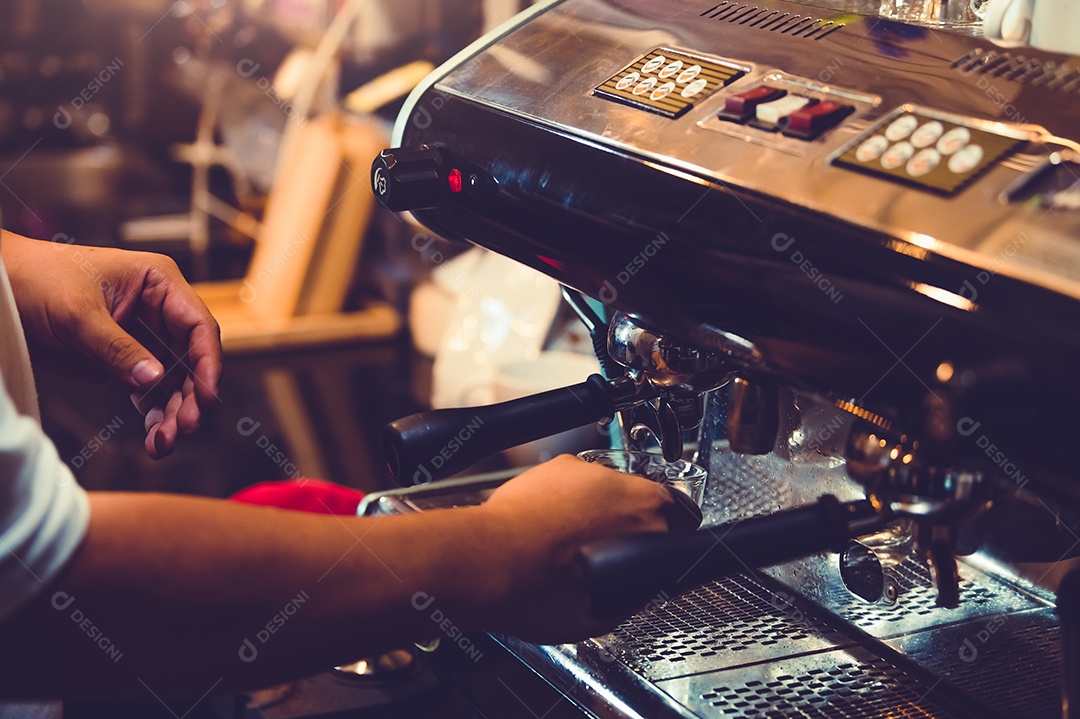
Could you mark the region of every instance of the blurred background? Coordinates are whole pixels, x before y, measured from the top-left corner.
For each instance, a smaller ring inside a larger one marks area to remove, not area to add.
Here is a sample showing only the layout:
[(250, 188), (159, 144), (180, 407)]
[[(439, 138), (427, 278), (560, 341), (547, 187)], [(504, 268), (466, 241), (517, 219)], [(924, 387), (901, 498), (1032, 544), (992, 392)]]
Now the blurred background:
[[(388, 142), (391, 124), (409, 91), (439, 63), (529, 3), (521, 0), (10, 0), (0, 5), (0, 209), (4, 228), (43, 240), (160, 252), (172, 256), (221, 321), (227, 356), (221, 402), (198, 437), (165, 461), (153, 462), (143, 455), (141, 419), (117, 387), (83, 385), (39, 374), (44, 424), (83, 484), (92, 489), (145, 489), (223, 496), (254, 482), (310, 475), (371, 491), (388, 484), (376, 437), (391, 419), (431, 406), (434, 359), (454, 318), (484, 309), (499, 306), (491, 321), (502, 322), (519, 308), (470, 272), (505, 278), (507, 270), (466, 252), (373, 205), (368, 182), (369, 161)], [(543, 349), (587, 351), (578, 330), (558, 311), (557, 288), (530, 277), (543, 301), (527, 338), (490, 331), (472, 339), (500, 362), (534, 357)], [(460, 355), (444, 364), (442, 404), (491, 399), (495, 365), (471, 362), (464, 373)], [(552, 452), (539, 448), (521, 462), (542, 460)], [(540, 391), (531, 379), (519, 391)], [(411, 296), (420, 298), (409, 322)]]

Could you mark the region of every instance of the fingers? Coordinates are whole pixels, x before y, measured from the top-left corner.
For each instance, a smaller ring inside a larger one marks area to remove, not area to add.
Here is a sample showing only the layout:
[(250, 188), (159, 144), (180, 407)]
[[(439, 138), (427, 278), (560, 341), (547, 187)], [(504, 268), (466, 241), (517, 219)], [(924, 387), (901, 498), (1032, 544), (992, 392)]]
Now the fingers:
[(175, 449), (179, 433), (178, 420), (179, 411), (183, 403), (183, 393), (177, 389), (170, 397), (164, 407), (153, 407), (146, 413), (144, 424), (147, 433), (144, 443), (145, 450), (152, 459), (160, 459), (171, 454)]
[(163, 281), (164, 299), (161, 305), (159, 320), (171, 336), (185, 343), (181, 351), (185, 364), (194, 379), (193, 390), (195, 401), (199, 407), (208, 408), (217, 399), (218, 387), (222, 365), (222, 351), (218, 324), (197, 294), (186, 282), (177, 270), (172, 268)]
[(131, 396), (133, 404), (144, 416), (144, 427), (146, 434), (144, 445), (148, 455), (155, 460), (169, 455), (174, 451), (180, 437), (193, 434), (198, 428), (200, 416), (194, 397), (193, 381), (190, 375), (183, 375), (182, 386), (177, 387), (171, 379), (181, 377), (180, 371), (173, 371), (150, 392), (143, 394), (136, 393)]
[(136, 390), (147, 391), (153, 388), (165, 374), (165, 369), (154, 355), (116, 323), (110, 314), (103, 310), (93, 310), (73, 326), (78, 343), (89, 350), (87, 354), (113, 378)]
[(209, 311), (172, 262), (159, 256), (148, 259), (141, 300), (129, 317), (135, 320), (141, 333), (168, 367), (153, 391), (132, 400), (147, 417), (146, 450), (151, 457), (158, 458), (172, 453), (179, 437), (194, 434), (199, 427), (204, 412), (217, 400), (222, 361), (219, 327)]
[(219, 327), (207, 310), (203, 319), (191, 330), (189, 342), (190, 357), (193, 361), (193, 386), (194, 396), (199, 405), (204, 407), (209, 406), (218, 398), (218, 387), (222, 366), (222, 353)]
[(662, 514), (667, 521), (669, 530), (675, 532), (690, 532), (696, 530), (700, 525), (703, 519), (702, 510), (690, 496), (680, 490), (669, 488), (665, 488), (671, 496), (673, 503), (662, 509)]
[(185, 378), (181, 394), (182, 400), (176, 414), (177, 427), (180, 434), (185, 436), (193, 434), (198, 430), (201, 417), (201, 412), (197, 395), (197, 389), (198, 383), (194, 376), (189, 376)]

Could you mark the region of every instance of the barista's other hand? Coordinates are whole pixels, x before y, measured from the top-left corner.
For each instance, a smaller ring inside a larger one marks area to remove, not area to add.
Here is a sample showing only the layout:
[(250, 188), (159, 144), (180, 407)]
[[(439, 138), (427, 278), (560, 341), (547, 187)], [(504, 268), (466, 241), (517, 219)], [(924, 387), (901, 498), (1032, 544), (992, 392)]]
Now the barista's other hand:
[(90, 380), (114, 379), (132, 391), (132, 400), (145, 417), (146, 452), (157, 459), (172, 453), (179, 436), (195, 433), (205, 410), (216, 400), (221, 366), (221, 350), (218, 325), (172, 260), (162, 255), (31, 240), (5, 231), (0, 246), (35, 364), (66, 374)]
[(506, 583), (495, 585), (489, 625), (533, 641), (556, 643), (598, 635), (612, 628), (587, 616), (578, 588), (574, 583), (571, 560), (578, 549), (589, 542), (619, 534), (694, 528), (698, 522), (675, 502), (669, 490), (657, 483), (564, 455), (528, 471), (498, 488), (481, 507), (495, 524), (498, 540), (491, 553), (492, 571)]

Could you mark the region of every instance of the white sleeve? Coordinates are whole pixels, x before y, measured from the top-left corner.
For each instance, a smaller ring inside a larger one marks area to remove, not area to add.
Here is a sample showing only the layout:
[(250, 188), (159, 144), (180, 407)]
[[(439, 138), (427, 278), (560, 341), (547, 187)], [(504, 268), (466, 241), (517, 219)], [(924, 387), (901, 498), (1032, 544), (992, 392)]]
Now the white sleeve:
[(70, 470), (61, 460), (55, 448), (35, 420), (17, 411), (2, 381), (0, 381), (0, 622), (46, 586), (67, 563), (83, 539), (89, 522), (89, 502), (86, 493), (76, 482)]

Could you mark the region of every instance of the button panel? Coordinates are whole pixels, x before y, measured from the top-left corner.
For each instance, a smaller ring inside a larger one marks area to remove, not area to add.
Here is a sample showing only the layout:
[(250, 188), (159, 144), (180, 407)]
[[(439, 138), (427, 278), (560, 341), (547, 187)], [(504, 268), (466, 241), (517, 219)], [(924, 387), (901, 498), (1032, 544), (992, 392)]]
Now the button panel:
[(724, 99), (724, 107), (715, 115), (720, 121), (749, 125), (768, 132), (781, 132), (785, 135), (803, 140), (813, 140), (842, 123), (856, 108), (857, 101), (852, 97), (822, 89), (816, 89), (807, 84), (793, 82), (778, 78), (770, 78), (750, 88), (729, 94)]
[(1018, 144), (1019, 140), (919, 110), (898, 108), (843, 148), (833, 163), (916, 185), (922, 189), (952, 195), (1000, 159)]
[(746, 70), (734, 64), (730, 65), (662, 47), (639, 58), (593, 90), (594, 96), (628, 105), (674, 119), (686, 113), (697, 103), (745, 74)]
[(788, 123), (788, 116), (817, 101), (807, 97), (795, 94), (789, 94), (779, 99), (759, 105), (756, 109), (752, 124), (762, 129), (771, 130), (784, 129)]
[(831, 100), (825, 100), (799, 110), (791, 114), (788, 118), (788, 126), (785, 131), (787, 134), (805, 139), (812, 139), (825, 131), (837, 125), (855, 109), (850, 105), (841, 103)]
[(755, 116), (757, 105), (771, 102), (785, 96), (786, 90), (765, 85), (761, 85), (746, 91), (729, 95), (725, 100), (724, 110), (719, 113), (720, 118), (736, 122), (743, 122)]

